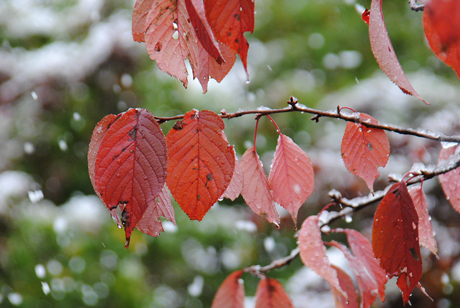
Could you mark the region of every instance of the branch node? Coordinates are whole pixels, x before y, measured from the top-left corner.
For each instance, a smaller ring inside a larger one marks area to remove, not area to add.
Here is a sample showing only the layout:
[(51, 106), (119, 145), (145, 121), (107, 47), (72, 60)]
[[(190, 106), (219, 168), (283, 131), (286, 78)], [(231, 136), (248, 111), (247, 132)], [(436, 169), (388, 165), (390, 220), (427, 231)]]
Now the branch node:
[(318, 114), (317, 114), (310, 119), (313, 120), (317, 123), (319, 122), (319, 118), (322, 117)]

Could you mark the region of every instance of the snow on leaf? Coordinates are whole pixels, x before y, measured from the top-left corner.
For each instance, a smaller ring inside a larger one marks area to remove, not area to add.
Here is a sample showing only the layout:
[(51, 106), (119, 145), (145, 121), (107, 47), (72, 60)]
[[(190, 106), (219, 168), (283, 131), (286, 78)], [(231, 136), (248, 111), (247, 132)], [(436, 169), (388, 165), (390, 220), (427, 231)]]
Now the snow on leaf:
[(346, 297), (346, 293), (342, 289), (338, 279), (336, 270), (332, 267), (326, 254), (326, 250), (323, 243), (319, 226), (319, 220), (318, 216), (313, 215), (305, 219), (300, 230), (298, 239), (299, 243), (300, 255), (302, 262), (325, 280), (342, 295)]
[(233, 201), (239, 196), (243, 188), (243, 172), (239, 163), (235, 151), (235, 166), (233, 175), (230, 183), (223, 195), (222, 198), (227, 198), (232, 200)]
[(310, 159), (305, 152), (286, 135), (280, 134), (269, 176), (269, 180), (273, 195), (273, 200), (289, 211), (294, 221), (294, 224), (297, 225), (297, 214), (300, 207), (312, 193), (314, 185), (314, 172)]
[(385, 285), (388, 280), (384, 270), (380, 267), (377, 261), (374, 256), (371, 243), (362, 234), (355, 230), (351, 229), (344, 229), (343, 232), (347, 234), (347, 238), (351, 249), (354, 255), (361, 263), (365, 267), (367, 271), (374, 279), (377, 282), (379, 295), (382, 301), (385, 301)]
[[(378, 167), (384, 167), (388, 162), (390, 151), (389, 141), (385, 133), (382, 129), (371, 128), (359, 123), (348, 122), (342, 141), (341, 149), (343, 160), (348, 170), (352, 173), (362, 178), (366, 183), (369, 189), (373, 192), (373, 184), (376, 178), (379, 176)], [(377, 124), (377, 120), (366, 114), (361, 113), (360, 117), (370, 123)]]
[(424, 193), (421, 186), (412, 186), (409, 192), (412, 199), (419, 218), (419, 241), (420, 245), (428, 249), (436, 256), (438, 250), (436, 241), (434, 237), (434, 232), (431, 224), (430, 217), (428, 213), (427, 201)]
[(372, 275), (367, 269), (361, 261), (361, 260), (351, 254), (347, 247), (340, 243), (333, 241), (332, 240), (331, 244), (339, 249), (343, 252), (349, 263), (354, 274), (355, 274), (358, 286), (361, 296), (361, 308), (369, 308), (374, 302), (378, 295), (378, 286), (376, 281)]
[(224, 123), (218, 115), (210, 111), (204, 110), (199, 112), (194, 110), (185, 114), (183, 121), (178, 121), (170, 131), (166, 138), (168, 146), (168, 173), (167, 184), (174, 198), (188, 216), (192, 219), (201, 220), (207, 212), (223, 194), (229, 185), (232, 177), (235, 163), (234, 150), (222, 136), (220, 132), (224, 129)]
[(204, 0), (206, 15), (209, 23), (217, 40), (229, 46), (234, 51), (238, 53), (247, 73), (247, 54), (249, 45), (243, 34), (244, 32), (248, 31), (252, 33), (254, 29), (254, 0)]
[(397, 182), (388, 191), (378, 207), (375, 214), (372, 235), (372, 242), (374, 254), (376, 258), (380, 259), (380, 265), (385, 271), (388, 277), (398, 276), (397, 284), (402, 292), (404, 304), (408, 302), (410, 294), (421, 278), (422, 272), (422, 261), (420, 252), (418, 230), (418, 216), (411, 197), (404, 182)]
[(244, 308), (244, 301), (245, 295), (243, 283), (241, 277), (244, 271), (240, 270), (234, 272), (227, 277), (219, 288), (213, 300), (211, 307), (214, 308)]
[(255, 297), (256, 299), (255, 308), (293, 308), (292, 302), (288, 295), (285, 291), (281, 283), (277, 280), (273, 278), (263, 277), (259, 282)]
[(407, 78), (397, 58), (390, 40), (384, 20), (382, 9), (382, 0), (372, 0), (369, 19), (369, 33), (371, 48), (377, 62), (384, 73), (388, 76), (390, 80), (398, 86), (404, 93), (409, 94), (419, 99), (428, 104), (414, 89)]
[[(439, 180), (441, 184), (443, 190), (447, 198), (451, 204), (454, 209), (455, 210), (460, 213), (460, 168), (457, 168), (449, 172), (441, 175), (439, 175)], [(452, 155), (456, 152), (458, 146), (449, 148), (446, 149), (442, 148), (439, 154), (438, 165), (442, 160), (446, 160)]]
[(100, 144), (94, 169), (96, 188), (104, 203), (111, 210), (120, 207), (122, 214), (122, 221), (125, 228), (127, 248), (132, 231), (143, 215), (149, 204), (153, 202), (163, 188), (166, 177), (167, 152), (165, 138), (159, 125), (150, 113), (143, 109), (130, 109), (115, 118), (105, 134)]
[(337, 273), (338, 280), (342, 289), (346, 292), (348, 298), (345, 297), (340, 291), (335, 288), (331, 286), (331, 290), (334, 297), (335, 303), (335, 308), (358, 308), (359, 306), (358, 295), (352, 280), (343, 270), (333, 264), (332, 267)]
[[(96, 126), (93, 131), (89, 147), (88, 154), (88, 168), (90, 180), (92, 184), (94, 190), (99, 198), (102, 200), (95, 183), (95, 168), (96, 160), (100, 145), (107, 131), (112, 123), (116, 117), (113, 113), (104, 117)], [(117, 225), (121, 228), (121, 224), (115, 208), (111, 209), (106, 205), (110, 212), (113, 219), (116, 221)]]
[(268, 221), (275, 224), (278, 228), (280, 222), (280, 218), (275, 206), (271, 191), (269, 182), (263, 169), (262, 163), (259, 158), (254, 146), (247, 150), (243, 155), (240, 164), (243, 174), (243, 188), (241, 194), (250, 208), (257, 214), (263, 217)]
[(423, 17), (423, 24), (426, 37), (431, 48), (438, 58), (453, 68), (456, 72), (458, 77), (460, 78), (460, 34), (458, 30), (460, 23), (460, 2), (457, 0), (430, 0), (425, 6)]
[[(175, 1), (165, 0), (137, 0), (133, 13), (133, 36), (135, 40), (140, 42), (145, 41), (148, 53), (151, 59), (156, 61), (160, 69), (178, 79), (187, 87), (187, 70), (184, 60), (188, 59), (192, 68), (194, 78), (198, 78), (205, 93), (207, 89), (207, 83), (210, 75), (218, 81), (222, 80), (231, 68), (234, 62), (234, 52), (230, 53), (226, 50), (222, 53), (218, 50), (223, 47), (218, 45), (212, 37), (212, 32), (204, 21), (204, 9), (199, 1), (193, 0), (179, 0)], [(200, 37), (204, 43), (205, 48), (200, 41)], [(195, 30), (199, 31), (198, 35)]]

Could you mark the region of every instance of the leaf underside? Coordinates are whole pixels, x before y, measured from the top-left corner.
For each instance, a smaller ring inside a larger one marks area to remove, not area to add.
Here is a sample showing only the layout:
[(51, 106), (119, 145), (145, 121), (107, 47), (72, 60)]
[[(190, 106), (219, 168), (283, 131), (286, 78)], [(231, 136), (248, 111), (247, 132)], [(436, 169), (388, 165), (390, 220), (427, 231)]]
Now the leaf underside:
[(331, 291), (334, 297), (335, 303), (335, 308), (358, 308), (359, 306), (358, 295), (353, 283), (353, 281), (343, 270), (333, 264), (332, 267), (337, 273), (338, 280), (341, 288), (347, 293), (347, 297), (343, 296), (338, 290), (331, 286)]
[(256, 299), (255, 308), (293, 308), (291, 300), (282, 285), (279, 281), (273, 278), (264, 277), (260, 281), (257, 288), (256, 295), (255, 294)]
[[(460, 214), (460, 168), (457, 168), (444, 174), (439, 175), (439, 179), (442, 188), (448, 200), (454, 209)], [(447, 159), (456, 152), (458, 146), (445, 149), (443, 147), (439, 153), (438, 164), (442, 161)]]
[(242, 269), (234, 272), (227, 277), (221, 285), (218, 290), (213, 300), (211, 308), (244, 308), (244, 301), (245, 295), (243, 283), (241, 279), (243, 273)]

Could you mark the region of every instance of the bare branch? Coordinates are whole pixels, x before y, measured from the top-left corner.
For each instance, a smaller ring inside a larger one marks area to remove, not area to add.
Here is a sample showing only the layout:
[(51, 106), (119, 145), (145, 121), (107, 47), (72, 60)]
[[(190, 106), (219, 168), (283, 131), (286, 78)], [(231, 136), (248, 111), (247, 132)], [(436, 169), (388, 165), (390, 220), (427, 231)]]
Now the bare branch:
[[(358, 112), (354, 113), (348, 113), (340, 112), (339, 108), (333, 111), (323, 111), (307, 107), (299, 103), (297, 99), (291, 96), (290, 100), (288, 102), (289, 106), (281, 109), (272, 109), (266, 108), (258, 110), (241, 110), (234, 113), (220, 113), (221, 118), (229, 119), (251, 114), (256, 114), (258, 117), (277, 113), (296, 112), (306, 113), (315, 115), (310, 119), (319, 122), (320, 117), (336, 118), (346, 121), (358, 123), (367, 126), (365, 127), (377, 128), (405, 135), (410, 135), (427, 139), (439, 141), (460, 143), (460, 135), (450, 136), (437, 132), (418, 128), (416, 129), (400, 127), (392, 124), (382, 123), (373, 124), (360, 117)], [(167, 121), (183, 119), (183, 115), (179, 115), (172, 117), (155, 117), (159, 123), (163, 123)]]

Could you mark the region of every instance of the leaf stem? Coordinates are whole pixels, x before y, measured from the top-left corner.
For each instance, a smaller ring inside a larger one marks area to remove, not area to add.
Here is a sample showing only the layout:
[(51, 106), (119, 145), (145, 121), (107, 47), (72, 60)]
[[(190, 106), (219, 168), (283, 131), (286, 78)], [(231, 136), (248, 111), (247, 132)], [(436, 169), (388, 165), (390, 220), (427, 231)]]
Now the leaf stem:
[(269, 118), (276, 128), (277, 131), (280, 136), (281, 134), (281, 132), (279, 127), (270, 115), (267, 115), (268, 119)]

